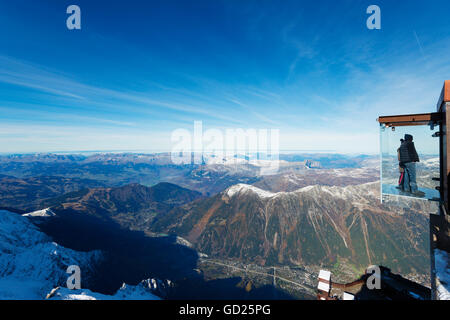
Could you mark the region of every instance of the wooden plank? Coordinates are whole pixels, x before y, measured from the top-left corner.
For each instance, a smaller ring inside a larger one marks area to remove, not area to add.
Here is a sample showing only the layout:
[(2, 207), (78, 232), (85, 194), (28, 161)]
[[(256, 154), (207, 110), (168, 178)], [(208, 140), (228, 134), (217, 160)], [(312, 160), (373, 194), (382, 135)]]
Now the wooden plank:
[(418, 125), (425, 125), (431, 122), (440, 122), (442, 119), (442, 113), (438, 112), (433, 113), (415, 114), (400, 115), (386, 116), (380, 116), (377, 120), (380, 124), (384, 124), (387, 126), (395, 126)]

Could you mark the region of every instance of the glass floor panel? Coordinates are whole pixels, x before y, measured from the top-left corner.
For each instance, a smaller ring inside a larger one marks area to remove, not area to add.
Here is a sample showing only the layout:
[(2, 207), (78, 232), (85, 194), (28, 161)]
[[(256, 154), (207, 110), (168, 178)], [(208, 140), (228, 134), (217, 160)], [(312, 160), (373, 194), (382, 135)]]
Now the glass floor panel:
[(419, 196), (405, 191), (400, 190), (397, 185), (382, 184), (382, 193), (385, 194), (391, 195), (408, 197), (417, 198), (419, 199), (422, 198), (425, 200), (439, 200), (440, 196), (439, 192), (437, 190), (433, 189), (418, 187), (419, 191), (423, 192), (423, 196)]

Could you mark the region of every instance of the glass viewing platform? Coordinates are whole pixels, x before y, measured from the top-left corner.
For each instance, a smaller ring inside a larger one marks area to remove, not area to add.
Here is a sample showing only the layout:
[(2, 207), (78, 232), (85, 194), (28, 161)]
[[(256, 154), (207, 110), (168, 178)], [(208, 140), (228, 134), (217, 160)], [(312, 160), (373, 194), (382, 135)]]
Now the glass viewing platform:
[(439, 139), (435, 133), (439, 131), (439, 125), (431, 122), (428, 124), (416, 124), (410, 125), (404, 124), (398, 126), (380, 123), (381, 170), (381, 191), (382, 195), (387, 195), (418, 198), (425, 200), (432, 200), (439, 201), (440, 197), (440, 192), (435, 188), (440, 186), (439, 178), (440, 174)]

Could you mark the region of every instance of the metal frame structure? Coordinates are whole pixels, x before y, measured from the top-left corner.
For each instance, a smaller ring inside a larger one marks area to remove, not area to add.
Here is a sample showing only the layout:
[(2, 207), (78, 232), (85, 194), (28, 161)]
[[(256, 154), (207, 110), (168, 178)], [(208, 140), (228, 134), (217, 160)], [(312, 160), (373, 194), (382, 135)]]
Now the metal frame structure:
[(439, 179), (440, 185), (437, 189), (439, 190), (441, 204), (439, 207), (439, 214), (430, 214), (430, 258), (431, 273), (432, 299), (437, 299), (436, 290), (436, 277), (434, 261), (434, 249), (440, 249), (450, 252), (450, 221), (448, 213), (449, 209), (450, 190), (449, 186), (450, 176), (450, 80), (445, 80), (437, 105), (436, 112), (421, 114), (414, 114), (387, 116), (380, 116), (377, 120), (380, 124), (389, 127), (404, 126), (427, 125), (433, 126), (439, 124), (439, 131), (434, 134), (435, 137), (439, 137), (439, 146), (440, 174), (439, 178), (435, 177), (434, 179)]
[(448, 185), (450, 178), (450, 128), (447, 127), (447, 123), (450, 123), (450, 80), (445, 80), (437, 105), (437, 111), (432, 113), (414, 114), (384, 116), (380, 116), (377, 120), (380, 124), (389, 127), (405, 126), (426, 125), (434, 126), (439, 124), (439, 132), (435, 135), (439, 138), (440, 178), (439, 176), (440, 185), (438, 188), (443, 206), (440, 206), (440, 215), (446, 215), (449, 210), (449, 193), (450, 189)]

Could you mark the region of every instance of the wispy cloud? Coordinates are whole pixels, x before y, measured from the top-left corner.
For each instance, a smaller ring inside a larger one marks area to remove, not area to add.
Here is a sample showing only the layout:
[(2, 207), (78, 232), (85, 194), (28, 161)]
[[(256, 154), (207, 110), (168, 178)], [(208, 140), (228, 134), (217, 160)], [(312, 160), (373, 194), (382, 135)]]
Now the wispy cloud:
[[(105, 29), (92, 25), (61, 50), (61, 40), (68, 36), (53, 31), (45, 21), (36, 24), (36, 32), (29, 32), (30, 23), (12, 14), (9, 23), (15, 23), (14, 34), (5, 40), (8, 50), (0, 53), (0, 149), (40, 146), (44, 149), (61, 148), (117, 148), (126, 144), (125, 139), (136, 148), (146, 147), (148, 141), (157, 146), (163, 140), (167, 150), (171, 131), (178, 128), (190, 128), (195, 120), (203, 121), (204, 128), (279, 128), (281, 136), (280, 144), (286, 149), (330, 149), (354, 151), (378, 150), (378, 127), (375, 120), (379, 115), (424, 112), (433, 111), (443, 82), (450, 75), (450, 56), (445, 54), (450, 48), (450, 37), (436, 30), (448, 30), (448, 22), (444, 19), (430, 21), (430, 17), (443, 16), (442, 12), (432, 11), (427, 15), (417, 15), (413, 23), (404, 10), (413, 10), (381, 0), (384, 6), (383, 30), (371, 32), (365, 26), (364, 2), (342, 1), (319, 6), (313, 1), (300, 4), (296, 1), (283, 4), (250, 2), (237, 6), (229, 4), (213, 5), (203, 10), (184, 8), (190, 14), (159, 16), (170, 11), (163, 6), (155, 8), (149, 3), (141, 4), (154, 19), (147, 19), (146, 29), (133, 19), (125, 19)], [(45, 56), (40, 50), (28, 55), (25, 49), (44, 42), (49, 46)], [(428, 6), (444, 12), (445, 1)], [(416, 0), (410, 7), (424, 8), (425, 4)]]
[[(40, 67), (33, 64), (8, 57), (0, 56), (0, 82), (6, 83), (37, 90), (46, 93), (70, 99), (73, 106), (91, 104), (111, 111), (115, 109), (132, 113), (141, 114), (157, 114), (159, 109), (176, 111), (190, 114), (199, 118), (204, 117), (225, 121), (232, 124), (238, 124), (242, 122), (235, 118), (226, 114), (223, 109), (218, 109), (213, 103), (206, 105), (200, 100), (195, 100), (190, 104), (170, 100), (176, 99), (169, 88), (165, 87), (167, 93), (165, 97), (157, 97), (156, 95), (139, 93), (131, 91), (125, 88), (122, 91), (89, 85), (79, 81), (71, 79), (69, 76), (61, 74), (55, 71), (47, 71), (44, 67)], [(184, 97), (197, 96), (194, 94), (188, 94), (185, 90)], [(176, 118), (176, 114), (171, 116)], [(198, 106), (194, 106), (197, 102)]]
[(419, 39), (415, 30), (413, 30), (414, 35), (418, 45), (421, 53), (424, 58), (425, 56), (422, 45), (421, 44)]

